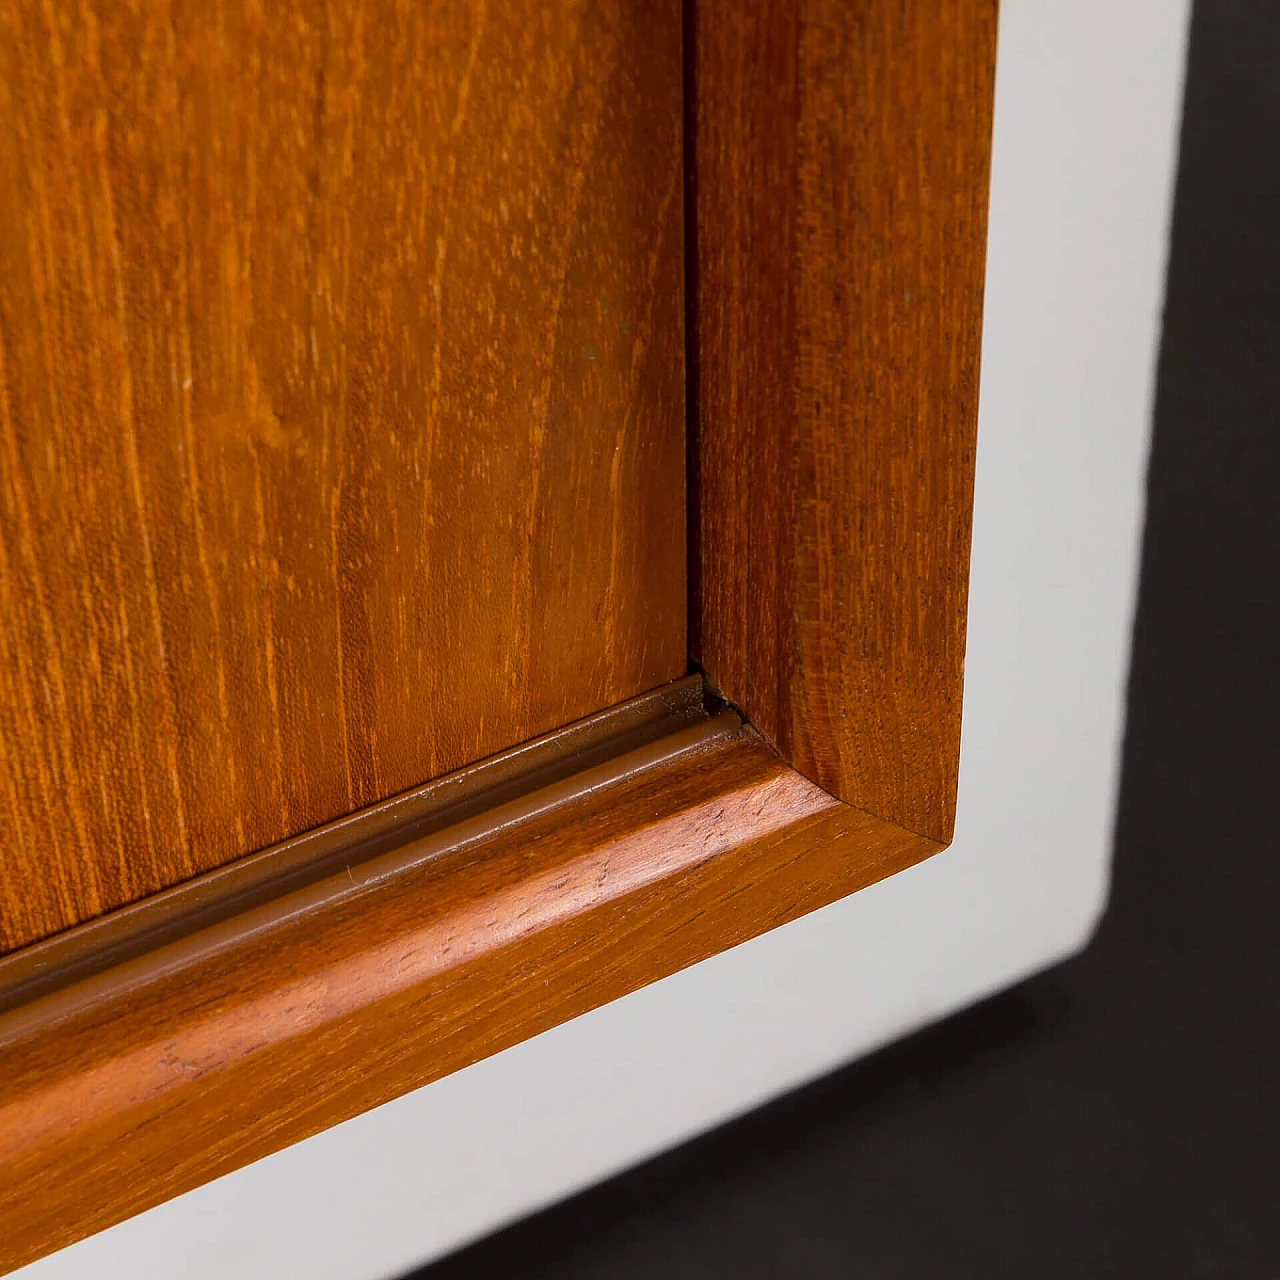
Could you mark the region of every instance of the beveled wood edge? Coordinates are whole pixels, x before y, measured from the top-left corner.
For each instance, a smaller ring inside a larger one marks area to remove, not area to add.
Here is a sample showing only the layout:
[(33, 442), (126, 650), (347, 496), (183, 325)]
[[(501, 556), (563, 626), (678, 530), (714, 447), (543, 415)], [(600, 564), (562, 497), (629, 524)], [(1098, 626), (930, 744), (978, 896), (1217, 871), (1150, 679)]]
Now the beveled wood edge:
[(0, 1268), (13, 1268), (854, 891), (939, 850), (939, 844), (842, 804), (790, 768), (732, 712), (721, 712), (552, 785), (553, 798), (534, 791), (358, 865), (192, 934), (0, 1016)]
[(0, 957), (0, 1015), (74, 982), (78, 982), (318, 882), (338, 871), (364, 868), (384, 854), (549, 787), (575, 787), (584, 771), (665, 739), (685, 727), (708, 721), (713, 707), (700, 676), (690, 675), (390, 798)]

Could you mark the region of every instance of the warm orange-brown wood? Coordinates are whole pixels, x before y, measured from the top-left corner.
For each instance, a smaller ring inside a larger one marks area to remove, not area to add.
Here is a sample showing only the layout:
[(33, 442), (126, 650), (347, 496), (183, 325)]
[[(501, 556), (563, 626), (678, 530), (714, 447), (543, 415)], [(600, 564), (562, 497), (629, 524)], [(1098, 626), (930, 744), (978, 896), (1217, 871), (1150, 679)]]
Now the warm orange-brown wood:
[(689, 146), (695, 221), (690, 240), (698, 517), (694, 574), (695, 652), (708, 675), (796, 768), (841, 798), (945, 843), (952, 832), (958, 762), (996, 23), (996, 0), (694, 0)]
[(225, 924), (240, 935), (245, 914), (284, 898), (296, 904), (298, 892), (324, 883), (363, 865), (362, 878), (379, 858), (412, 845), (415, 859), (430, 848), (449, 848), (461, 841), (464, 830), (488, 830), (500, 810), (506, 820), (558, 803), (581, 790), (586, 771), (625, 756), (633, 764), (667, 752), (675, 734), (708, 718), (704, 684), (699, 676), (689, 676), (304, 834), (282, 842), (0, 958), (0, 1015), (75, 983), (82, 999), (91, 988), (85, 982), (181, 938)]
[(679, 12), (672, 0), (484, 4), (479, 0), (288, 0), (279, 6), (0, 0), (0, 913), (0, 1272), (19, 1265), (935, 854), (951, 834), (957, 766), (995, 17), (994, 1), (692, 0), (685, 29), (694, 415), (694, 653), (764, 737), (689, 678), (536, 741), (529, 740), (685, 671)]
[(0, 1267), (11, 1268), (855, 890), (938, 850), (937, 844), (840, 803), (785, 765), (755, 734), (728, 712), (674, 734), (665, 753), (651, 746), (589, 770), (550, 807), (528, 806), (521, 818), (495, 809), (492, 823), (436, 834), (434, 844), (407, 847), (241, 917), (236, 924), (199, 933), (0, 1017)]
[(0, 952), (13, 949), (678, 676), (686, 670), (679, 11), (675, 0), (432, 0), (300, 0), (181, 4), (166, 0), (0, 0)]

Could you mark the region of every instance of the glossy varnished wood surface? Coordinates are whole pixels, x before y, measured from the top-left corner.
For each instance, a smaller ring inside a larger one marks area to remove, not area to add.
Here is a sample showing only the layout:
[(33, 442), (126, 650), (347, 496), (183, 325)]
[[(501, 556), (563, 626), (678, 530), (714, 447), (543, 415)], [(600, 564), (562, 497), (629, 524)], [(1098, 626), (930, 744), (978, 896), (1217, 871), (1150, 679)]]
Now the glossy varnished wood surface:
[[(558, 803), (582, 789), (585, 772), (594, 768), (606, 781), (615, 778), (609, 763), (626, 756), (628, 769), (669, 749), (677, 734), (708, 720), (708, 703), (701, 677), (690, 676), (362, 810), (118, 909), (0, 958), (0, 1015), (73, 984), (82, 995), (91, 988), (87, 981), (198, 932), (207, 938), (212, 927), (227, 924), (240, 935), (245, 914), (286, 898), (297, 904), (299, 891), (324, 884), (334, 875), (365, 878), (385, 858), (410, 844), (423, 857), (434, 842), (457, 843), (464, 823), (491, 826), (499, 809), (509, 818)], [(331, 882), (320, 895), (333, 898)]]
[(393, 873), (340, 876), (302, 905), (277, 904), (269, 918), (249, 913), (237, 927), (185, 939), (94, 980), (88, 992), (73, 986), (0, 1018), (0, 1266), (13, 1267), (855, 890), (936, 851), (939, 845), (838, 802), (782, 762), (729, 712), (672, 736), (670, 751), (589, 770), (556, 804), (465, 831), (421, 860), (406, 847)]
[(695, 0), (691, 25), (691, 314), (695, 320), (697, 558), (694, 570), (695, 651), (708, 675), (797, 769), (846, 801), (941, 841), (951, 838), (957, 778), (978, 380), (996, 19), (995, 0), (807, 0), (791, 5), (772, 0)]
[(11, 950), (674, 678), (686, 670), (678, 12), (669, 0), (485, 4), (482, 0), (291, 0), (283, 4), (0, 0), (0, 952)]

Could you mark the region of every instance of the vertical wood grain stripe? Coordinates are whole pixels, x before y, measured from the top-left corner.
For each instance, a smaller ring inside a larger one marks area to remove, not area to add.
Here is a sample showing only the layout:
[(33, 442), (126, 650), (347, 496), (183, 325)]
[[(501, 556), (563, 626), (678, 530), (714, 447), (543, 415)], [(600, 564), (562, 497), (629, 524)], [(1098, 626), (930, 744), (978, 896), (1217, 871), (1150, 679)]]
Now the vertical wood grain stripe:
[(945, 843), (952, 833), (958, 765), (996, 30), (996, 0), (693, 0), (690, 122), (694, 426), (698, 508), (693, 627), (695, 654), (709, 677), (796, 768), (842, 799)]

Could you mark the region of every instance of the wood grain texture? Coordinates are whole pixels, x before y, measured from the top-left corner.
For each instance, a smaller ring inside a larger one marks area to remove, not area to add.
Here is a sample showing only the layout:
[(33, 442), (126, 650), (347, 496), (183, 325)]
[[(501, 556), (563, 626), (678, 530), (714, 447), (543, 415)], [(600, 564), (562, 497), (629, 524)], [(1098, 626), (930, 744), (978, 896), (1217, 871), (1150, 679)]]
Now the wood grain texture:
[(695, 0), (690, 53), (691, 266), (697, 522), (693, 594), (694, 652), (708, 675), (796, 768), (842, 799), (945, 843), (953, 828), (958, 761), (985, 246), (996, 14), (995, 0), (751, 0)]
[(335, 877), (329, 895), (202, 943), (199, 935), (126, 966), (83, 999), (74, 986), (0, 1018), (0, 1268), (14, 1267), (855, 890), (938, 850), (937, 844), (840, 803), (787, 767), (754, 733), (731, 725), (603, 786), (586, 785), (556, 806), (466, 837), (451, 848), (385, 876)]
[[(229, 922), (242, 931), (244, 914), (321, 884), (335, 875), (365, 878), (375, 864), (409, 845), (423, 857), (429, 847), (457, 842), (462, 823), (492, 824), (499, 809), (509, 815), (563, 801), (565, 790), (581, 791), (585, 776), (617, 781), (616, 768), (629, 769), (669, 750), (684, 730), (707, 726), (710, 705), (700, 676), (690, 676), (455, 772), (98, 917), (79, 926), (0, 957), (0, 1015), (74, 983), (82, 994), (92, 986), (87, 980), (109, 971), (118, 974), (126, 963), (190, 935)], [(331, 884), (321, 895), (333, 896)]]
[(13, 949), (684, 674), (686, 668), (679, 14), (675, 0), (430, 0), (290, 0), (279, 4), (0, 0), (0, 952)]

